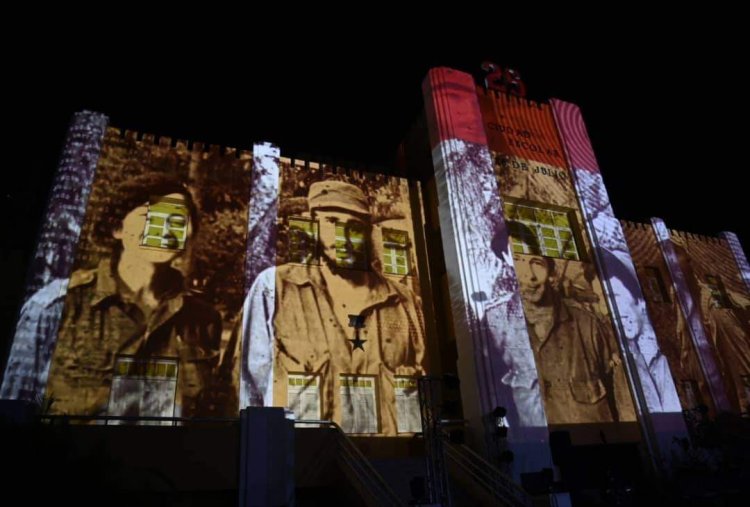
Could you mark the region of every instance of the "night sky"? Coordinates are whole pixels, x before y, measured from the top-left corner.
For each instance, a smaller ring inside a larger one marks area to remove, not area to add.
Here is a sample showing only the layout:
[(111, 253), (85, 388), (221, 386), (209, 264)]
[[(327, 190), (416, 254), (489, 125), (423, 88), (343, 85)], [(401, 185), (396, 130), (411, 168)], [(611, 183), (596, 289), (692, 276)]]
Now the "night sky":
[[(657, 215), (671, 228), (711, 235), (727, 230), (737, 232), (747, 252), (750, 241), (747, 207), (745, 119), (748, 105), (741, 101), (743, 71), (726, 51), (733, 41), (687, 30), (674, 39), (653, 28), (623, 30), (619, 41), (605, 45), (594, 36), (567, 45), (550, 40), (539, 52), (514, 39), (489, 37), (457, 43), (421, 38), (362, 50), (345, 34), (301, 30), (279, 24), (278, 32), (262, 37), (233, 36), (228, 49), (205, 46), (199, 36), (190, 45), (169, 42), (137, 43), (125, 36), (97, 35), (101, 49), (90, 52), (91, 33), (63, 34), (39, 50), (9, 56), (5, 124), (11, 131), (12, 164), (5, 166), (6, 179), (1, 192), (3, 216), (2, 265), (5, 274), (2, 335), (10, 334), (26, 272), (26, 261), (32, 254), (52, 178), (71, 114), (86, 108), (108, 114), (112, 126), (250, 150), (254, 141), (268, 140), (282, 146), (282, 155), (386, 171), (393, 166), (397, 146), (422, 108), (421, 83), (429, 67), (444, 65), (480, 76), (480, 63), (486, 59), (519, 70), (532, 99), (560, 98), (580, 105), (617, 217), (640, 222)], [(381, 40), (390, 36), (386, 26), (377, 35)]]

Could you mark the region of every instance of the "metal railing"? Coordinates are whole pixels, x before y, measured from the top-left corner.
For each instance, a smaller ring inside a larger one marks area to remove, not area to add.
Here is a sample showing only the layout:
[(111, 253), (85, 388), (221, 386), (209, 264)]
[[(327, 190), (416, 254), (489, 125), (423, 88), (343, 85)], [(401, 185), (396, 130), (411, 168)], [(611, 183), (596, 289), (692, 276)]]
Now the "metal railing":
[(337, 451), (336, 455), (337, 461), (342, 471), (356, 488), (364, 502), (369, 506), (377, 507), (384, 506), (402, 506), (407, 505), (394, 492), (372, 465), (342, 429), (335, 422), (327, 420), (296, 420), (295, 425), (318, 425), (333, 429), (336, 433)]
[(225, 424), (234, 423), (239, 424), (239, 418), (216, 417), (206, 418), (162, 417), (154, 416), (116, 416), (106, 415), (102, 416), (80, 415), (57, 415), (43, 414), (37, 416), (39, 421), (54, 424), (79, 423), (82, 422), (96, 422), (102, 425), (107, 425), (111, 422), (148, 423), (149, 422), (162, 424), (140, 424), (146, 426), (175, 426), (189, 424), (209, 424), (216, 423)]
[[(405, 502), (397, 496), (382, 477), (338, 424), (329, 420), (296, 420), (295, 425), (317, 426), (333, 429), (337, 436), (336, 460), (341, 469), (355, 486), (366, 504), (372, 506), (404, 506)], [(467, 446), (451, 443), (446, 431), (439, 431), (442, 451), (447, 459), (459, 468), (500, 505), (515, 507), (527, 507), (531, 505), (531, 498), (513, 479), (499, 470)], [(239, 424), (239, 418), (194, 418), (172, 417), (127, 416), (44, 415), (38, 415), (40, 421), (55, 424), (94, 422), (107, 425), (111, 422), (168, 424), (172, 426), (199, 424)], [(457, 422), (441, 420), (438, 424), (448, 426)]]
[(443, 449), (448, 460), (459, 468), (471, 478), (474, 483), (478, 486), (499, 505), (514, 507), (531, 507), (532, 499), (521, 486), (516, 483), (512, 478), (495, 467), (481, 456), (465, 445), (451, 443), (447, 435), (443, 433), (444, 444)]
[(426, 500), (432, 504), (437, 504), (447, 507), (452, 506), (452, 499), (445, 466), (445, 452), (443, 448), (443, 428), (441, 416), (443, 401), (443, 377), (423, 376), (418, 379), (418, 391), (422, 429), (425, 445), (426, 495)]
[[(369, 506), (376, 507), (382, 506), (403, 507), (406, 503), (400, 499), (346, 434), (335, 422), (327, 420), (297, 420), (294, 425), (308, 425), (329, 428), (336, 432), (336, 462), (361, 496), (363, 501)], [(44, 414), (37, 417), (40, 421), (52, 424), (98, 423), (100, 425), (109, 425), (113, 422), (118, 422), (145, 425), (170, 426), (200, 424), (239, 424), (239, 418), (222, 418), (218, 417), (208, 418), (163, 417), (149, 416), (98, 416), (76, 415), (52, 415)]]

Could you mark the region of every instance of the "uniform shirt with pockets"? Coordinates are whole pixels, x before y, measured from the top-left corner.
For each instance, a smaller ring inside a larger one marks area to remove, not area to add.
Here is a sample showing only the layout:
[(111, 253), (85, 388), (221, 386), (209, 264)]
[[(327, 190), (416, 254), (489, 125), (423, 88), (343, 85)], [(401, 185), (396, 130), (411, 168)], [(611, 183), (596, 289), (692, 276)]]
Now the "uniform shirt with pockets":
[(116, 359), (120, 356), (131, 356), (139, 360), (162, 358), (176, 360), (178, 365), (175, 407), (175, 415), (186, 417), (205, 415), (212, 409), (206, 405), (208, 389), (213, 386), (213, 374), (219, 359), (221, 332), (221, 317), (215, 309), (194, 295), (183, 290), (182, 276), (177, 270), (170, 270), (163, 279), (166, 283), (157, 306), (149, 313), (136, 304), (134, 296), (112, 271), (110, 260), (101, 262), (97, 269), (75, 272), (71, 279), (52, 363), (47, 391), (56, 400), (52, 407), (55, 412), (73, 415), (106, 415)]

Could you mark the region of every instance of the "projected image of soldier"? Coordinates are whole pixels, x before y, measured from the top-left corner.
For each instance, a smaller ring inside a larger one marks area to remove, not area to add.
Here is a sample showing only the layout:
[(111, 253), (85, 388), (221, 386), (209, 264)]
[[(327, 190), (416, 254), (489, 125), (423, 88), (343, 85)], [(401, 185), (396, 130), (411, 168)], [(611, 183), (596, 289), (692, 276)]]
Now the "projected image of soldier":
[(258, 276), (245, 301), (243, 331), (242, 404), (289, 406), (305, 418), (317, 417), (341, 421), (345, 431), (394, 434), (406, 424), (398, 421), (396, 392), (403, 376), (413, 378), (423, 374), (424, 339), (421, 307), (416, 295), (406, 286), (386, 278), (375, 266), (372, 235), (373, 221), (369, 201), (360, 187), (341, 181), (324, 180), (310, 184), (307, 196), (309, 223), (302, 223), (290, 232), (291, 256), (295, 261), (264, 271)]
[(183, 275), (172, 266), (183, 256), (198, 228), (198, 213), (189, 189), (178, 179), (164, 174), (152, 173), (127, 180), (113, 191), (107, 210), (99, 216), (95, 231), (98, 241), (111, 247), (111, 255), (101, 260), (96, 268), (75, 271), (71, 277), (53, 359), (47, 391), (55, 400), (53, 409), (59, 413), (95, 415), (138, 416), (191, 416), (210, 413), (217, 407), (210, 407), (213, 375), (219, 359), (221, 325), (220, 314), (196, 294), (185, 289)]
[[(507, 367), (501, 381), (510, 388), (515, 404), (516, 418), (522, 426), (543, 426), (545, 420), (552, 424), (620, 421), (623, 414), (632, 412), (632, 404), (622, 410), (621, 401), (628, 391), (621, 361), (613, 336), (603, 319), (586, 308), (591, 298), (573, 301), (565, 297), (562, 289), (565, 285), (554, 259), (541, 255), (539, 245), (532, 240), (537, 236), (529, 230), (524, 236), (529, 242), (530, 254), (515, 253), (513, 257), (520, 290), (523, 311), (533, 356), (528, 353), (528, 345), (516, 343), (522, 334), (508, 331), (509, 315), (518, 311), (512, 298), (506, 301), (490, 303), (486, 311), (486, 319), (495, 346), (502, 352)], [(513, 223), (517, 230), (526, 226), (520, 223)], [(540, 395), (544, 402), (544, 413), (539, 402)]]
[[(743, 294), (726, 288), (720, 276), (706, 272), (704, 265), (693, 258), (687, 248), (675, 243), (677, 258), (694, 301), (697, 306), (709, 339), (714, 348), (732, 409), (739, 413), (750, 413), (750, 399), (745, 388), (743, 379), (750, 374), (750, 300)], [(673, 298), (678, 323), (676, 333), (683, 349), (687, 352), (691, 338), (689, 330), (680, 316), (682, 312), (678, 298)]]

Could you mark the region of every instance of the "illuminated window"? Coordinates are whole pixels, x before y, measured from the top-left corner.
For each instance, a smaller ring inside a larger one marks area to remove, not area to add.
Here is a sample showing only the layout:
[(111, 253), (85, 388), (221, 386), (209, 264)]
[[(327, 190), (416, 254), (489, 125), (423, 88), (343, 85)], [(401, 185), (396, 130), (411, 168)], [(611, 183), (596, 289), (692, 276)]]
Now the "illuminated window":
[(407, 232), (393, 229), (383, 229), (382, 233), (383, 237), (383, 264), (384, 272), (388, 274), (404, 275), (409, 273), (408, 252), (409, 241)]
[(340, 378), (340, 388), (342, 419), (341, 426), (344, 432), (351, 433), (378, 433), (378, 420), (376, 398), (375, 378), (360, 376), (342, 376)]
[(359, 222), (352, 221), (350, 222), (337, 222), (335, 243), (336, 249), (336, 260), (337, 266), (345, 268), (367, 270), (366, 240), (365, 242), (365, 225)]
[(317, 221), (300, 218), (290, 218), (288, 232), (288, 256), (289, 262), (306, 264), (317, 263), (317, 254), (316, 249), (318, 238), (318, 225)]
[(397, 422), (397, 432), (402, 433), (409, 432), (414, 433), (422, 431), (420, 409), (417, 384), (417, 379), (408, 377), (396, 377), (394, 380), (394, 387), (396, 404)]
[[(125, 416), (174, 417), (175, 400), (178, 371), (178, 363), (176, 359), (163, 359), (143, 360), (128, 356), (118, 356), (115, 362), (107, 413), (112, 416)], [(172, 425), (170, 421), (161, 422), (157, 421), (142, 421), (138, 424), (151, 425)], [(119, 420), (109, 424), (122, 424)]]
[(149, 204), (145, 227), (141, 244), (144, 246), (167, 249), (178, 250), (184, 250), (187, 236), (188, 216), (187, 208), (182, 200), (165, 197), (154, 198)]
[(175, 379), (177, 375), (177, 364), (176, 360), (166, 359), (144, 360), (138, 360), (129, 356), (119, 356), (116, 361), (114, 372), (114, 377), (147, 378), (156, 378), (164, 380)]
[(729, 307), (728, 300), (722, 281), (718, 276), (712, 275), (706, 275), (706, 281), (711, 293), (711, 302), (713, 307), (724, 308)]
[(658, 303), (666, 303), (670, 302), (669, 296), (663, 282), (660, 271), (657, 267), (647, 266), (644, 269), (644, 288), (647, 296), (650, 301)]
[(569, 211), (562, 211), (545, 208), (540, 205), (534, 206), (511, 202), (506, 202), (504, 206), (505, 216), (508, 223), (514, 253), (534, 254), (550, 257), (580, 260)]
[(320, 389), (320, 380), (318, 376), (301, 374), (289, 374), (288, 378), (287, 399), (287, 405), (294, 413), (297, 420), (319, 420), (321, 416)]

